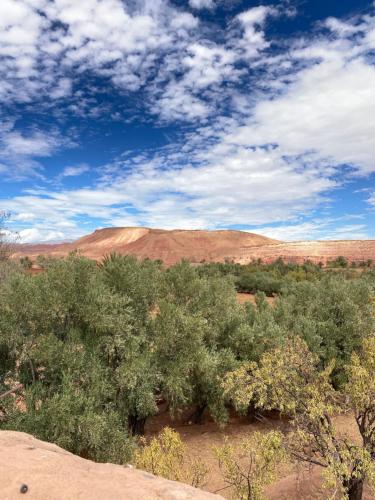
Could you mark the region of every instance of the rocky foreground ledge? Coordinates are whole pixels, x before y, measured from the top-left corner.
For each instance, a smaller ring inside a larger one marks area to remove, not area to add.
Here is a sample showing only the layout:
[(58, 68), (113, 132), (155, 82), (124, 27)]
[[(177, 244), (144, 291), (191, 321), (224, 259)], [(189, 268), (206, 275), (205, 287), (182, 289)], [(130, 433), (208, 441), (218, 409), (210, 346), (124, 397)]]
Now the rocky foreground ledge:
[(223, 498), (221, 496), (208, 493), (180, 483), (163, 479), (141, 471), (112, 464), (101, 464), (80, 458), (52, 444), (41, 441), (27, 434), (9, 431), (0, 431), (0, 500), (10, 500), (22, 498), (40, 500), (69, 500), (73, 499), (96, 500), (152, 500), (156, 499), (177, 500), (211, 500)]

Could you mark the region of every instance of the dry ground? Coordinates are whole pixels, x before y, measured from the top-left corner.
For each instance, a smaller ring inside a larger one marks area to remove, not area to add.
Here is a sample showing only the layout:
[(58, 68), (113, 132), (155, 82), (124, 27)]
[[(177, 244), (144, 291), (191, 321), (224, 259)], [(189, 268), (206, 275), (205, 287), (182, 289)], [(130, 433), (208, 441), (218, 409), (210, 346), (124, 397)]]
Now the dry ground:
[[(169, 426), (177, 430), (186, 446), (190, 457), (202, 459), (208, 466), (210, 470), (207, 482), (203, 489), (210, 492), (216, 492), (228, 499), (233, 498), (231, 490), (226, 488), (217, 462), (211, 448), (222, 444), (226, 435), (234, 445), (254, 431), (268, 431), (272, 429), (285, 430), (288, 426), (287, 422), (268, 414), (267, 423), (259, 423), (251, 424), (247, 422), (246, 418), (231, 416), (227, 425), (222, 429), (212, 421), (207, 414), (203, 425), (189, 424), (189, 412), (185, 412), (180, 418), (172, 419), (167, 411), (161, 407), (161, 412), (148, 423), (146, 433), (148, 437), (158, 434), (164, 426)], [(331, 498), (331, 494), (322, 487), (321, 468), (289, 464), (280, 467), (278, 480), (266, 490), (266, 498), (270, 500), (319, 500)], [(336, 422), (337, 427), (354, 438), (359, 439), (354, 418), (350, 415), (337, 417)], [(375, 500), (375, 494), (366, 488), (363, 500)]]
[[(239, 304), (242, 304), (251, 303), (254, 305), (256, 304), (255, 300), (255, 296), (254, 294), (238, 292), (237, 295), (237, 300)], [(269, 304), (273, 304), (276, 299), (276, 297), (266, 297), (266, 299)]]

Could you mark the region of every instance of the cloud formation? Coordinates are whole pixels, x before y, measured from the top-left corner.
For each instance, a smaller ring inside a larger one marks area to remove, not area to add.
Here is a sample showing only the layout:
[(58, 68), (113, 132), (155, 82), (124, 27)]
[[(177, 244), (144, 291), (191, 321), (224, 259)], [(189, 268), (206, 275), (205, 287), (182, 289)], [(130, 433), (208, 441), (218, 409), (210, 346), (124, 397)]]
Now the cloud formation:
[(215, 8), (215, 4), (214, 0), (189, 0), (189, 5), (194, 9), (211, 9)]
[[(235, 15), (220, 32), (199, 17), (199, 10), (215, 8), (213, 0), (189, 0), (190, 10), (178, 8), (162, 0), (126, 2), (118, 0), (3, 0), (0, 6), (0, 101), (9, 106), (13, 103), (42, 107), (54, 113), (61, 101), (72, 115), (80, 116), (84, 111), (98, 117), (104, 106), (95, 100), (95, 85), (89, 86), (94, 102), (88, 98), (86, 86), (78, 85), (88, 76), (105, 82), (105, 88), (121, 95), (141, 95), (145, 116), (163, 124), (185, 123), (188, 129), (166, 147), (137, 156), (118, 155), (112, 162), (99, 168), (91, 183), (68, 189), (64, 186), (36, 188), (2, 201), (3, 206), (14, 213), (26, 241), (72, 238), (86, 232), (81, 220), (99, 219), (103, 225), (141, 225), (169, 228), (258, 227), (267, 235), (292, 239), (346, 235), (362, 236), (367, 234), (365, 224), (343, 223), (337, 231), (327, 222), (327, 232), (322, 231), (322, 224), (309, 219), (314, 210), (327, 204), (335, 191), (358, 178), (366, 179), (375, 172), (375, 69), (373, 55), (375, 47), (375, 14), (371, 13), (345, 20), (328, 18), (313, 37), (289, 38), (287, 46), (267, 36), (266, 25), (282, 14), (277, 7), (259, 6)], [(21, 179), (28, 175), (45, 175), (38, 159), (49, 157), (62, 147), (75, 145), (55, 131), (43, 131), (39, 126), (23, 131), (14, 120), (0, 126), (0, 172)], [(93, 170), (86, 164), (69, 165), (57, 175), (60, 182)], [(374, 197), (366, 195), (368, 205), (375, 205)]]
[[(154, 111), (159, 114), (168, 105), (171, 111), (163, 118), (175, 118), (187, 120), (202, 118), (214, 110), (213, 103), (206, 103), (207, 96), (204, 92), (210, 86), (210, 97), (212, 102), (212, 85), (220, 85), (224, 80), (234, 80), (237, 72), (235, 67), (244, 57), (253, 56), (268, 46), (260, 29), (271, 9), (259, 6), (242, 14), (237, 19), (238, 29), (231, 37), (228, 31), (228, 42), (215, 46), (209, 31), (202, 28), (199, 18), (190, 13), (174, 7), (165, 0), (137, 0), (133, 2), (124, 2), (120, 0), (52, 0), (3, 0), (0, 9), (0, 53), (1, 69), (0, 100), (7, 102), (21, 102), (28, 103), (39, 101), (41, 96), (49, 102), (76, 97), (74, 89), (76, 83), (87, 75), (91, 74), (109, 81), (119, 89), (126, 92), (135, 92), (143, 88)], [(215, 5), (210, 0), (192, 0), (194, 9), (211, 8)]]
[(79, 176), (89, 171), (90, 167), (86, 164), (82, 164), (75, 166), (71, 166), (65, 167), (59, 176), (59, 178), (70, 177), (74, 177)]
[(39, 161), (42, 158), (50, 157), (62, 147), (74, 147), (75, 143), (69, 138), (61, 137), (57, 130), (53, 129), (47, 132), (35, 127), (26, 131), (22, 131), (16, 127), (14, 121), (10, 120), (0, 124), (0, 173), (3, 179), (23, 180), (31, 175), (35, 176), (40, 180), (43, 176), (43, 168)]

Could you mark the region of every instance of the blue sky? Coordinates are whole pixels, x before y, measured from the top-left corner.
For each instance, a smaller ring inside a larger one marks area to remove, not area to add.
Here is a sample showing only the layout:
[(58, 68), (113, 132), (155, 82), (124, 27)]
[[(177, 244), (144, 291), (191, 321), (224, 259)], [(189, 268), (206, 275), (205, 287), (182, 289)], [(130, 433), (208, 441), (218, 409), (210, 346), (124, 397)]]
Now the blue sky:
[(284, 240), (375, 238), (375, 2), (360, 0), (290, 0), (270, 2), (228, 0), (0, 0), (0, 209), (11, 212), (10, 228), (19, 232), (23, 242), (71, 240), (102, 226), (140, 226), (191, 229), (214, 229), (231, 228), (249, 230)]

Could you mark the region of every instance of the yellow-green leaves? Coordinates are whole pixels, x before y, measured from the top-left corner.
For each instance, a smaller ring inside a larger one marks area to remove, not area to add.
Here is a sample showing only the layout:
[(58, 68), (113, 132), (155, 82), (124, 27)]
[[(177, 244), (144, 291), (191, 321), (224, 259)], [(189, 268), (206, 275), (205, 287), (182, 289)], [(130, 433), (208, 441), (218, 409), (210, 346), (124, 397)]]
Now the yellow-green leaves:
[(136, 467), (147, 471), (153, 474), (172, 480), (189, 483), (197, 487), (204, 485), (208, 470), (204, 463), (200, 460), (190, 460), (187, 455), (186, 448), (178, 433), (167, 426), (157, 437), (152, 438), (148, 445), (144, 439), (143, 442), (144, 446), (136, 451), (134, 458), (134, 463)]
[(312, 417), (317, 418), (327, 411), (331, 415), (335, 408), (335, 394), (329, 382), (329, 377), (333, 367), (332, 363), (324, 372), (319, 372), (316, 367), (317, 360), (308, 349), (306, 343), (298, 337), (290, 338), (284, 345), (265, 353), (258, 364), (250, 363), (233, 372), (228, 374), (224, 382), (224, 390), (230, 394), (234, 403), (237, 408), (244, 408), (253, 400), (258, 408), (275, 409), (290, 416), (296, 416), (301, 413), (308, 412)]
[(360, 413), (372, 411), (375, 419), (375, 338), (371, 337), (364, 340), (361, 354), (353, 353), (350, 364), (346, 368), (348, 379), (348, 383), (346, 384), (345, 391), (348, 395), (356, 412)]
[[(334, 482), (342, 494), (354, 499), (362, 489), (365, 480), (371, 481), (374, 476), (375, 441), (375, 338), (364, 339), (361, 355), (353, 353), (350, 364), (346, 369), (348, 382), (342, 392), (334, 390), (330, 382), (330, 376), (334, 367), (334, 360), (323, 370), (318, 370), (318, 360), (309, 350), (305, 342), (297, 337), (288, 339), (284, 345), (265, 353), (258, 363), (247, 364), (235, 371), (227, 375), (224, 386), (237, 407), (243, 408), (251, 402), (261, 409), (276, 409), (288, 416), (294, 429), (286, 441), (288, 452), (296, 459), (325, 467), (325, 476), (330, 486)], [(363, 442), (359, 444), (348, 437), (339, 433), (334, 426), (334, 418), (340, 411), (347, 410), (353, 411)], [(238, 471), (228, 449), (222, 456), (234, 484), (239, 481), (233, 475)]]
[(242, 441), (239, 446), (234, 447), (227, 438), (225, 445), (213, 448), (223, 474), (225, 482), (232, 487), (233, 498), (244, 500), (259, 500), (264, 498), (263, 492), (265, 487), (272, 482), (275, 478), (277, 466), (285, 459), (285, 452), (282, 443), (282, 434), (276, 431), (272, 431), (267, 433), (254, 432), (247, 438)]

